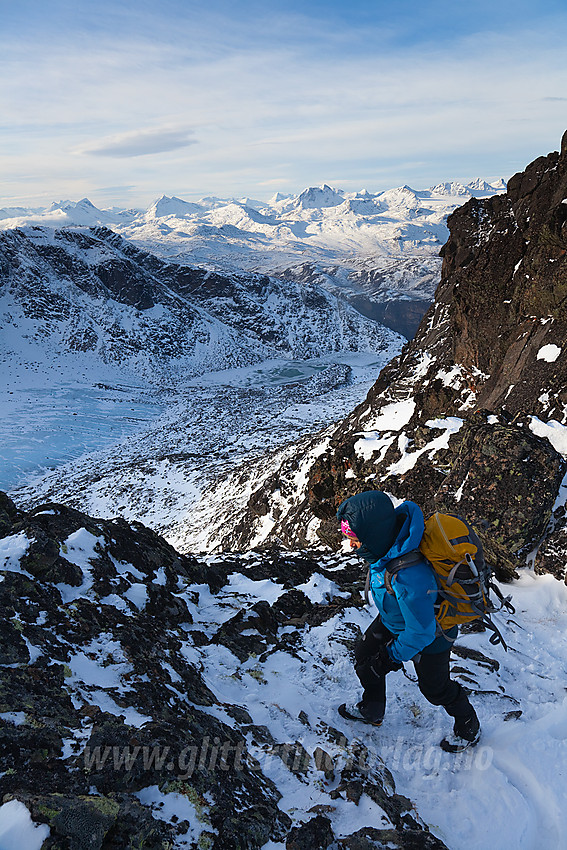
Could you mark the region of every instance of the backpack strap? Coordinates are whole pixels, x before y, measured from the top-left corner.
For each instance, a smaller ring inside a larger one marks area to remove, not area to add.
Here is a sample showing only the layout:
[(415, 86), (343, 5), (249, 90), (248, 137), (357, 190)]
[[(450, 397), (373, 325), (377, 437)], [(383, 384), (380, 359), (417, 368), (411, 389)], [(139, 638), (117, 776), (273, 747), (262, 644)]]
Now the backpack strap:
[(516, 610), (511, 601), (512, 599), (511, 595), (504, 597), (504, 596), (496, 584), (492, 581), (490, 581), (489, 586), (490, 590), (497, 596), (501, 604), (499, 610), (505, 607), (509, 614), (515, 614)]
[(368, 568), (366, 577), (364, 593), (365, 604), (368, 605), (370, 604), (369, 592), (370, 584), (370, 568)]
[[(421, 562), (427, 562), (419, 549), (415, 549), (388, 562), (387, 566), (384, 571), (384, 584), (386, 589), (389, 594), (394, 594), (392, 583), (395, 579), (396, 574), (402, 569), (406, 567), (413, 566)], [(369, 604), (370, 600), (369, 596), (371, 572), (369, 567), (367, 573), (364, 594), (365, 603)]]
[(402, 569), (413, 566), (426, 560), (418, 548), (403, 555), (393, 559), (387, 563), (384, 572), (384, 584), (388, 593), (392, 595), (394, 594), (393, 586), (397, 573)]

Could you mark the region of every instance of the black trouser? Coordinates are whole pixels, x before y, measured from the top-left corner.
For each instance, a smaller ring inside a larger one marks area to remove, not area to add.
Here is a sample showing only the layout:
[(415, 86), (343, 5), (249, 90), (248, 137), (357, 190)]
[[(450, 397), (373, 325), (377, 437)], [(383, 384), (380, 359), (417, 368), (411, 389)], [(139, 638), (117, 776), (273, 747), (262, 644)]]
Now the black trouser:
[[(430, 654), (422, 653), (412, 659), (417, 675), (419, 688), (424, 697), (432, 704), (442, 706), (448, 714), (454, 717), (456, 721), (462, 721), (477, 716), (463, 687), (457, 682), (451, 679), (449, 666), (451, 646), (445, 651)], [(384, 715), (386, 703), (386, 677), (375, 671), (373, 664), (376, 655), (380, 647), (390, 642), (395, 637), (383, 624), (379, 615), (366, 631), (355, 647), (355, 670), (364, 690), (362, 701), (364, 712), (373, 718), (378, 718)]]

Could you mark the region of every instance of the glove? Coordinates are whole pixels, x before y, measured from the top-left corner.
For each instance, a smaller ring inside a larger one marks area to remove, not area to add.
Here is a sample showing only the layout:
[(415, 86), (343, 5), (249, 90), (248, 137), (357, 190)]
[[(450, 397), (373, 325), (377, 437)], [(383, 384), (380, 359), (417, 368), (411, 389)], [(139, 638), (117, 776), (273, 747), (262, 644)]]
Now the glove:
[(403, 666), (401, 662), (395, 660), (390, 654), (386, 645), (382, 645), (372, 660), (372, 668), (377, 675), (385, 676), (389, 672), (401, 669)]

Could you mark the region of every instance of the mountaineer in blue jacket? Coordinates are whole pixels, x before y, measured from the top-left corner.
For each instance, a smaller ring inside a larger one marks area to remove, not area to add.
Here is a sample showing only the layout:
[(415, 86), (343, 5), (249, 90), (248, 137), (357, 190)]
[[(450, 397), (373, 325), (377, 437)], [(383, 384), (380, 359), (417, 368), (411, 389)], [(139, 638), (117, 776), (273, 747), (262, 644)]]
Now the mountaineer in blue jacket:
[[(388, 672), (401, 669), (403, 662), (411, 660), (415, 668), (421, 693), (432, 705), (441, 705), (454, 720), (453, 733), (442, 740), (441, 747), (450, 752), (458, 752), (477, 743), (480, 736), (480, 723), (463, 687), (450, 678), (449, 663), (451, 648), (458, 632), (457, 626), (441, 634), (435, 619), (435, 603), (437, 599), (437, 584), (432, 569), (418, 550), (424, 530), (424, 516), (418, 505), (411, 501), (404, 502), (395, 509), (386, 493), (374, 490), (361, 493), (347, 499), (339, 507), (337, 514), (342, 530), (359, 556), (370, 564), (370, 589), (379, 613), (355, 648), (355, 670), (364, 690), (361, 700), (353, 705), (342, 704), (338, 709), (341, 716), (379, 726), (384, 718), (386, 702), (385, 676)], [(385, 585), (384, 574), (389, 562), (400, 557), (408, 558), (408, 566), (396, 573), (396, 579), (388, 589)]]

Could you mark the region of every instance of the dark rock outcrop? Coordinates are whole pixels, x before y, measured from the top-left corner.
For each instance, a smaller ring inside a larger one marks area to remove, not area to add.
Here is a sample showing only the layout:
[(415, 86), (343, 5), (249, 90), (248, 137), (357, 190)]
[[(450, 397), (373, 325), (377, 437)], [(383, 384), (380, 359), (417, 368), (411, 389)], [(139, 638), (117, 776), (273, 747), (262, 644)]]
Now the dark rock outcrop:
[[(185, 660), (181, 648), (193, 619), (178, 591), (188, 584), (208, 583), (218, 590), (219, 570), (177, 553), (159, 536), (139, 524), (95, 519), (57, 504), (45, 505), (26, 515), (2, 496), (3, 513), (12, 519), (2, 536), (29, 541), (16, 569), (13, 562), (0, 581), (0, 602), (4, 616), (0, 637), (0, 711), (23, 722), (0, 721), (1, 751), (0, 799), (16, 798), (26, 803), (38, 821), (50, 823), (52, 837), (46, 846), (77, 848), (88, 847), (167, 847), (176, 834), (175, 828), (155, 821), (134, 796), (142, 789), (155, 784), (166, 790), (187, 783), (193, 796), (211, 795), (210, 820), (218, 839), (214, 846), (257, 847), (286, 833), (286, 816), (276, 808), (280, 793), (263, 774), (250, 770), (243, 734), (199, 709), (219, 704), (196, 665)], [(199, 772), (183, 777), (193, 751), (214, 740), (223, 741), (228, 753), (240, 753), (238, 768), (215, 774)], [(97, 660), (101, 670), (127, 670), (127, 686), (118, 679), (110, 692), (117, 714), (100, 709), (99, 672), (91, 684), (81, 669)], [(247, 809), (241, 816), (231, 816), (229, 801), (236, 796)], [(129, 833), (138, 843), (120, 844), (117, 836)], [(69, 684), (82, 675), (86, 682), (74, 691)]]
[[(327, 793), (329, 812), (337, 798), (357, 802), (364, 793), (380, 807), (394, 827), (383, 834), (393, 846), (413, 847), (412, 837), (421, 834), (424, 846), (443, 850), (406, 797), (397, 793), (392, 776), (377, 756), (372, 766), (359, 744), (302, 710), (298, 720), (298, 737), (317, 723), (311, 743), (276, 738), (267, 726), (255, 723), (248, 709), (213, 692), (229, 678), (248, 678), (264, 688), (263, 666), (275, 652), (301, 662), (302, 636), (347, 607), (360, 608), (363, 574), (347, 559), (309, 552), (286, 556), (273, 550), (210, 559), (180, 555), (162, 538), (138, 523), (96, 519), (53, 502), (24, 513), (0, 492), (0, 605), (3, 615), (0, 630), (0, 804), (16, 800), (25, 804), (35, 822), (50, 825), (44, 850), (121, 850), (126, 847), (159, 850), (182, 844), (200, 850), (258, 850), (271, 840), (291, 848), (336, 846), (336, 835), (323, 812), (299, 825), (278, 805), (283, 795), (261, 759), (281, 760), (293, 782), (316, 783), (317, 794)], [(232, 576), (248, 584), (281, 588), (272, 604), (264, 599), (235, 607)], [(322, 602), (314, 602), (298, 587), (314, 580), (326, 582), (328, 590)], [(358, 627), (346, 622), (336, 640), (348, 651)], [(188, 820), (160, 811), (175, 799)], [(222, 666), (225, 655), (235, 660), (230, 677)], [(277, 698), (276, 687), (264, 700), (271, 711)], [(340, 772), (340, 784), (335, 788), (335, 771)]]

